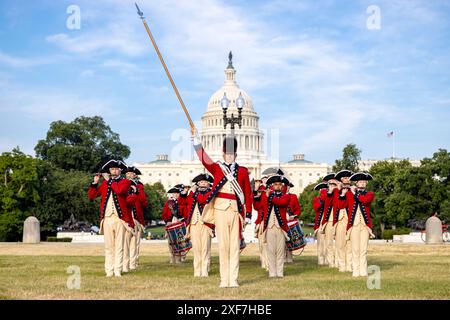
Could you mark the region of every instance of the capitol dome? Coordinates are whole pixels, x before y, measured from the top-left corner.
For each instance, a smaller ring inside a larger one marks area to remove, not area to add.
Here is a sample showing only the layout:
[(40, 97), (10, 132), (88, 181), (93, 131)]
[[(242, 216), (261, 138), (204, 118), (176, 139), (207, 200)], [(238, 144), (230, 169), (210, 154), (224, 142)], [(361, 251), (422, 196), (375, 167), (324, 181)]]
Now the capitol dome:
[(254, 110), (252, 98), (242, 89), (238, 85), (235, 78), (236, 72), (232, 63), (232, 55), (230, 51), (228, 65), (225, 71), (225, 80), (223, 86), (214, 93), (209, 100), (207, 109), (202, 118), (202, 128), (200, 132), (202, 143), (207, 153), (215, 160), (222, 159), (222, 143), (225, 136), (231, 133), (230, 123), (225, 130), (223, 120), (224, 114), (221, 104), (224, 94), (229, 101), (229, 106), (227, 110), (227, 117), (238, 116), (238, 110), (236, 103), (240, 94), (244, 101), (242, 109), (242, 126), (235, 125), (235, 136), (238, 141), (238, 160), (266, 159), (263, 150), (263, 133), (259, 129), (259, 117)]

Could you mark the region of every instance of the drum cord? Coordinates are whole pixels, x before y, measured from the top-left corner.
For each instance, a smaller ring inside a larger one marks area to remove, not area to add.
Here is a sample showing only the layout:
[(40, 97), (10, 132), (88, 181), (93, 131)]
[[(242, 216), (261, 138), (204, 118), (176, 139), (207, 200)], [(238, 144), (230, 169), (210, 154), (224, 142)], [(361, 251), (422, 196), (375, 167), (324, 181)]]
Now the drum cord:
[(299, 254), (295, 254), (292, 252), (291, 252), (293, 256), (299, 256), (303, 253), (304, 249), (306, 246), (307, 245), (303, 246), (303, 247)]

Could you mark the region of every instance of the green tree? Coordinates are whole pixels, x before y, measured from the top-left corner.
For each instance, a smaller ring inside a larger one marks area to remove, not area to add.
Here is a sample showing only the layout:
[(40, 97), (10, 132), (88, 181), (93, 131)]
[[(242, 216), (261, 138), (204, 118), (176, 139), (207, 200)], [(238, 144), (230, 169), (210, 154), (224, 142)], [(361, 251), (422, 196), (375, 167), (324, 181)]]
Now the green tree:
[(148, 199), (149, 204), (145, 211), (145, 220), (148, 221), (152, 220), (161, 219), (162, 210), (167, 199), (166, 191), (161, 183), (157, 182), (153, 184), (145, 184), (144, 187), (145, 192)]
[(39, 164), (38, 160), (26, 155), (17, 148), (9, 152), (2, 153), (0, 157), (0, 172), (4, 176), (0, 185), (0, 241), (16, 241), (20, 239), (22, 231), (24, 219), (30, 215), (30, 209), (40, 201), (39, 188), (39, 178), (37, 172), (37, 168)]
[(87, 193), (92, 177), (87, 173), (73, 170), (67, 171), (61, 169), (47, 163), (42, 163), (39, 174), (42, 182), (40, 188), (41, 201), (31, 210), (32, 214), (37, 217), (40, 222), (42, 233), (48, 235), (56, 233), (56, 228), (60, 225), (73, 214), (76, 220), (83, 221), (87, 221), (95, 225), (99, 226), (99, 208), (100, 198), (95, 201), (88, 201)]
[(98, 170), (101, 165), (112, 158), (123, 160), (129, 156), (130, 152), (129, 147), (121, 143), (118, 134), (113, 132), (100, 116), (91, 117), (86, 117), (82, 116), (69, 123), (60, 120), (51, 123), (45, 139), (39, 140), (35, 148), (36, 156), (44, 160), (47, 160), (56, 166), (65, 170), (78, 170), (88, 172), (94, 172)]
[(378, 162), (371, 167), (370, 172), (375, 179), (369, 182), (368, 188), (375, 192), (375, 198), (372, 204), (371, 211), (375, 228), (374, 229), (378, 231), (383, 232), (386, 226), (396, 226), (397, 220), (395, 214), (386, 209), (386, 203), (389, 197), (393, 195), (396, 189), (396, 177), (400, 169), (409, 170), (412, 166), (408, 161), (404, 160), (400, 162), (384, 161)]
[(432, 212), (438, 212), (439, 218), (448, 223), (450, 222), (450, 153), (444, 149), (440, 149), (435, 153), (434, 153), (432, 158), (426, 158), (422, 160), (420, 169), (421, 168), (423, 175), (426, 179), (424, 187), (427, 197), (431, 204), (430, 216)]
[(349, 144), (344, 147), (343, 152), (342, 159), (336, 159), (335, 164), (332, 168), (333, 172), (338, 172), (338, 171), (346, 169), (355, 172), (359, 171), (358, 167), (358, 163), (361, 159), (361, 150), (357, 148), (358, 147), (354, 144)]
[(314, 191), (314, 186), (322, 180), (319, 179), (316, 183), (306, 186), (302, 192), (299, 196), (299, 202), (301, 206), (301, 219), (307, 223), (312, 223), (314, 222), (315, 214), (316, 214), (314, 210), (312, 205), (314, 197), (318, 196), (319, 195), (319, 191)]

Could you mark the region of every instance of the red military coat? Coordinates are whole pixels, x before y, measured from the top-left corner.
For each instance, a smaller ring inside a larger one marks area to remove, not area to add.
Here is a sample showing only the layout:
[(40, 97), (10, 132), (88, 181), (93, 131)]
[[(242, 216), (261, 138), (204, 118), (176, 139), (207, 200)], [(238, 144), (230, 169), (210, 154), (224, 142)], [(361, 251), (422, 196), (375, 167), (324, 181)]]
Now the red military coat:
[(187, 193), (185, 194), (180, 193), (180, 194), (177, 200), (180, 207), (183, 213), (183, 215), (186, 214), (186, 216), (189, 212), (188, 205), (188, 195)]
[[(197, 145), (194, 145), (194, 147), (200, 160), (204, 166), (213, 176), (214, 180), (210, 197), (210, 201), (214, 197), (221, 187), (220, 183), (224, 183), (224, 179), (225, 177), (219, 165), (212, 160), (208, 155), (203, 148), (201, 144)], [(252, 207), (253, 197), (251, 189), (248, 170), (246, 167), (238, 166), (237, 169), (237, 177), (236, 179), (242, 190), (244, 195), (245, 202), (245, 206), (242, 206), (240, 213), (243, 218), (251, 218), (252, 212)]]
[(200, 191), (198, 190), (195, 192), (190, 191), (190, 192), (187, 198), (187, 224), (190, 224), (192, 217), (193, 214), (195, 210), (195, 206), (197, 205), (199, 206), (201, 211), (202, 211), (207, 202), (207, 200), (211, 192), (211, 191), (210, 187), (208, 189), (204, 191)]
[(298, 199), (298, 197), (294, 194), (288, 193), (290, 194), (286, 194), (290, 197), (290, 202), (289, 204), (288, 211), (290, 214), (291, 215), (295, 215), (293, 216), (299, 217), (301, 212), (301, 208)]
[(320, 221), (322, 220), (323, 208), (324, 203), (319, 196), (313, 198), (313, 208), (316, 213), (314, 221), (314, 230), (317, 230), (320, 226)]
[(171, 204), (174, 209), (179, 211), (179, 219), (184, 218), (182, 219), (187, 219), (187, 214), (185, 208), (187, 207), (179, 204), (179, 201), (172, 199), (168, 199), (165, 204), (163, 208), (162, 217), (163, 220), (167, 223), (172, 221), (173, 215), (172, 211), (170, 208), (169, 204)]
[(137, 186), (138, 191), (137, 200), (135, 204), (136, 216), (136, 220), (143, 226), (145, 226), (145, 224), (144, 209), (148, 206), (148, 202), (147, 197), (145, 193), (144, 186), (140, 181), (137, 185)]
[(372, 230), (373, 226), (370, 214), (370, 207), (372, 202), (374, 198), (374, 192), (358, 192), (355, 194), (351, 191), (346, 192), (346, 201), (345, 203), (348, 209), (349, 217), (347, 227), (348, 231), (353, 225), (354, 221), (357, 211), (357, 206), (361, 204), (361, 209), (366, 225)]
[(275, 192), (271, 192), (267, 197), (265, 193), (262, 193), (261, 198), (263, 208), (264, 212), (264, 230), (266, 230), (270, 216), (272, 213), (272, 206), (276, 206), (280, 215), (277, 219), (280, 226), (284, 231), (288, 232), (289, 228), (288, 229), (287, 211), (290, 201), (290, 197), (286, 194), (279, 193), (277, 197)]
[(258, 196), (254, 196), (253, 201), (253, 207), (257, 213), (257, 218), (255, 222), (256, 225), (259, 225), (264, 219), (264, 207), (262, 203), (262, 193), (261, 196), (257, 197)]
[(332, 193), (328, 193), (328, 189), (321, 189), (320, 194), (320, 200), (322, 200), (324, 204), (324, 208), (322, 218), (319, 226), (323, 225), (327, 223), (329, 217), (328, 214), (331, 214), (331, 210), (333, 210), (333, 225), (335, 224), (337, 220), (336, 220), (338, 209), (338, 203), (339, 191), (336, 187)]
[[(112, 181), (110, 191), (112, 197), (115, 194), (117, 200), (116, 207), (120, 219), (124, 220), (126, 222), (132, 227), (134, 227), (134, 222), (132, 217), (131, 210), (130, 206), (134, 205), (136, 199), (136, 195), (128, 195), (131, 183), (128, 179), (119, 178)], [(99, 187), (98, 184), (91, 184), (88, 191), (88, 197), (91, 201), (100, 196), (101, 196), (100, 213), (100, 220), (103, 220), (104, 216), (104, 212), (106, 207), (106, 202), (109, 188), (106, 180), (103, 180)]]

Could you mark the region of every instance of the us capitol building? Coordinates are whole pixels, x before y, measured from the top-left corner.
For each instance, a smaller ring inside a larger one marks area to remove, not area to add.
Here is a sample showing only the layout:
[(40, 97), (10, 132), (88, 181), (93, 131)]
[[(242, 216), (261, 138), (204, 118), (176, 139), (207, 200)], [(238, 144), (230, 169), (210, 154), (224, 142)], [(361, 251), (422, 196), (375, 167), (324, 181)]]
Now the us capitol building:
[[(252, 99), (236, 82), (236, 71), (233, 66), (230, 53), (229, 63), (225, 71), (225, 80), (223, 86), (214, 93), (209, 100), (206, 111), (201, 118), (201, 127), (199, 133), (203, 146), (210, 157), (215, 161), (222, 160), (222, 148), (223, 138), (231, 132), (230, 126), (224, 129), (221, 101), (225, 95), (230, 102), (227, 113), (237, 115), (238, 111), (236, 101), (241, 93), (244, 103), (242, 110), (242, 128), (235, 128), (235, 136), (238, 141), (237, 158), (237, 163), (248, 168), (250, 173), (250, 180), (259, 179), (270, 171), (280, 167), (284, 172), (286, 177), (294, 184), (291, 193), (299, 194), (306, 186), (317, 181), (321, 177), (327, 174), (329, 167), (327, 163), (314, 163), (305, 159), (304, 154), (294, 154), (292, 160), (281, 164), (278, 159), (269, 159), (264, 150), (264, 133), (259, 128), (259, 117), (254, 107)], [(193, 155), (191, 159), (171, 161), (168, 156), (163, 154), (157, 155), (156, 160), (148, 163), (137, 163), (133, 164), (142, 172), (141, 182), (151, 184), (161, 182), (166, 190), (179, 183), (192, 185), (191, 180), (200, 173), (207, 172), (200, 162), (191, 146)]]

